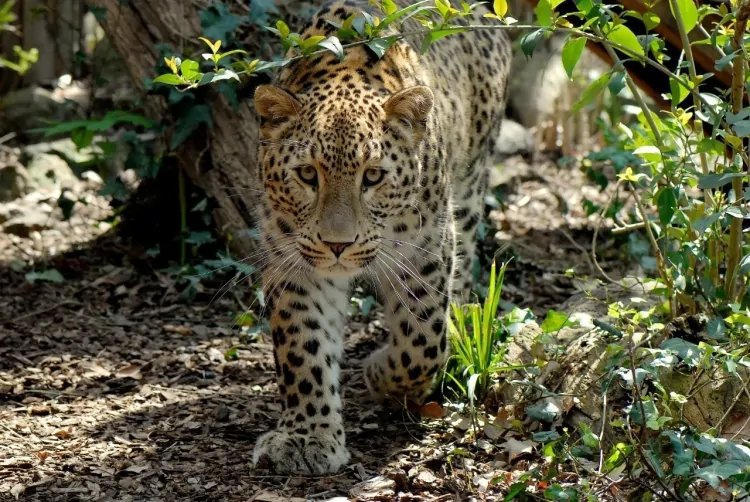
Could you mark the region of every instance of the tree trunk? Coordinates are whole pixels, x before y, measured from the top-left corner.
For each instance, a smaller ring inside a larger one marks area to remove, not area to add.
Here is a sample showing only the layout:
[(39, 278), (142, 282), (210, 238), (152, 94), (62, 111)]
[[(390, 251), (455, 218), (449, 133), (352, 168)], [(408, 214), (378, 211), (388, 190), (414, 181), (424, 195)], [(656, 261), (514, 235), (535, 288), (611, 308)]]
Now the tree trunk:
[[(255, 242), (248, 230), (253, 227), (254, 202), (257, 198), (256, 149), (258, 138), (258, 120), (250, 99), (241, 99), (237, 112), (225, 97), (209, 91), (206, 101), (211, 108), (213, 126), (196, 132), (175, 151), (180, 166), (193, 182), (215, 200), (216, 208), (213, 215), (219, 232), (227, 238), (234, 252), (246, 256), (253, 250)], [(106, 15), (101, 23), (111, 44), (120, 56), (137, 89), (145, 93), (144, 79), (156, 77), (154, 72), (160, 52), (156, 44), (166, 44), (178, 53), (205, 52), (197, 38), (203, 35), (199, 13), (214, 2), (210, 0), (90, 0), (89, 5), (106, 9)], [(145, 101), (147, 114), (156, 119), (162, 119), (169, 113), (164, 97), (148, 95)], [(278, 16), (284, 19), (312, 4), (307, 2), (277, 0)], [(258, 36), (244, 47), (251, 55), (258, 53), (260, 44)], [(226, 2), (227, 9), (235, 11), (248, 7), (235, 2)], [(247, 10), (237, 14), (247, 19)]]

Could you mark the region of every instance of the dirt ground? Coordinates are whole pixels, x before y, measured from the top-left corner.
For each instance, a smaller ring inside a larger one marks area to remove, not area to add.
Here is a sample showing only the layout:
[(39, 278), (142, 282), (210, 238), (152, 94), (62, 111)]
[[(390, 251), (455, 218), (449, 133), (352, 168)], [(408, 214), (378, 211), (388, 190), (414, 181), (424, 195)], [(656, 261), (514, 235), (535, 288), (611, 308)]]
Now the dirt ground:
[[(380, 410), (368, 402), (360, 371), (361, 361), (385, 336), (377, 309), (368, 319), (353, 318), (347, 336), (343, 386), (348, 444), (353, 457), (350, 466), (339, 475), (317, 478), (281, 476), (251, 467), (251, 454), (257, 436), (272, 427), (279, 412), (270, 343), (265, 334), (246, 340), (233, 320), (253, 294), (241, 286), (212, 302), (215, 291), (208, 287), (189, 304), (181, 303), (175, 286), (143, 256), (126, 244), (115, 231), (97, 223), (106, 213), (106, 204), (93, 204), (71, 222), (58, 222), (53, 228), (21, 237), (0, 235), (0, 500), (50, 501), (162, 501), (401, 500), (501, 500), (506, 489), (540, 458), (522, 454), (511, 459), (501, 440), (473, 439), (459, 413), (446, 402), (446, 419), (418, 419), (404, 410)], [(504, 166), (514, 174), (503, 182), (505, 208), (492, 212), (486, 252), (506, 243), (514, 259), (509, 269), (503, 299), (543, 315), (576, 292), (574, 283), (565, 270), (594, 274), (587, 254), (597, 221), (586, 216), (580, 203), (584, 196), (603, 204), (604, 198), (579, 170), (542, 162), (530, 166), (512, 158)], [(26, 276), (32, 263), (36, 272), (53, 267), (62, 274), (62, 282), (31, 281)], [(602, 249), (616, 265), (619, 252), (603, 237)], [(575, 484), (578, 476), (561, 466), (560, 482)], [(236, 346), (235, 358), (226, 356)]]

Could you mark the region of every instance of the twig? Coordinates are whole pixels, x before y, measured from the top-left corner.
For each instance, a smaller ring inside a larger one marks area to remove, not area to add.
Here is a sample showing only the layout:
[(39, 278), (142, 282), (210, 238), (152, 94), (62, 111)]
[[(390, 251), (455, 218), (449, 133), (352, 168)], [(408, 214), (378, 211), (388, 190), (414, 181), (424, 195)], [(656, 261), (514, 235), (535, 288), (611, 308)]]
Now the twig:
[(646, 441), (646, 417), (645, 410), (635, 369), (634, 350), (631, 337), (628, 342), (630, 346), (628, 352), (631, 373), (633, 380), (633, 388), (636, 400), (639, 407), (641, 416), (640, 433), (640, 437), (638, 441), (633, 441), (636, 445), (642, 461), (647, 468), (651, 473), (665, 492), (669, 494), (674, 500), (683, 501), (682, 497), (672, 491), (661, 478), (658, 474), (655, 468), (651, 463), (645, 452), (643, 445)]
[(591, 255), (592, 261), (595, 267), (602, 276), (612, 284), (619, 284), (619, 282), (610, 277), (599, 264), (596, 255), (597, 243), (598, 235), (606, 215), (614, 200), (619, 193), (619, 189), (621, 184), (621, 180), (618, 180), (615, 189), (615, 193), (610, 198), (606, 206), (602, 212), (598, 223), (596, 227), (592, 238)]
[(645, 222), (638, 222), (636, 223), (628, 224), (618, 227), (614, 227), (611, 231), (612, 234), (617, 235), (628, 233), (633, 231), (642, 229), (646, 226)]
[(573, 238), (567, 231), (559, 227), (558, 230), (575, 248), (581, 252), (586, 259), (589, 266), (591, 272), (593, 273), (597, 270), (591, 259), (587, 250), (577, 242)]
[(0, 320), (0, 324), (10, 323), (14, 323), (27, 318), (31, 317), (35, 317), (42, 314), (49, 312), (58, 308), (64, 305), (70, 304), (83, 305), (79, 301), (68, 299), (66, 299), (51, 306), (31, 312), (22, 315), (14, 318), (8, 318), (1, 321)]

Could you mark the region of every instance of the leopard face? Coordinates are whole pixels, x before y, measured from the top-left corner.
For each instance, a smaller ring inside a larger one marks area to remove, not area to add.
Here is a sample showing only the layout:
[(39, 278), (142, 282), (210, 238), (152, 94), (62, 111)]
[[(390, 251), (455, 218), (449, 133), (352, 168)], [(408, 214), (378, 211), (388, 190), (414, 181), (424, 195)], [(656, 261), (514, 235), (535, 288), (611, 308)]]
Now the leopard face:
[(356, 78), (343, 68), (304, 94), (295, 94), (283, 88), (269, 85), (259, 87), (255, 94), (256, 107), (263, 120), (260, 154), (265, 203), (270, 212), (265, 229), (266, 238), (275, 245), (296, 251), (304, 264), (325, 277), (353, 276), (365, 270), (375, 258), (385, 235), (407, 209), (414, 206), (422, 171), (421, 157), (423, 135), (433, 102), (432, 92), (427, 87), (415, 86), (390, 95), (372, 89), (363, 93), (360, 87), (357, 93), (328, 93), (325, 88), (333, 80), (343, 80), (343, 84)]

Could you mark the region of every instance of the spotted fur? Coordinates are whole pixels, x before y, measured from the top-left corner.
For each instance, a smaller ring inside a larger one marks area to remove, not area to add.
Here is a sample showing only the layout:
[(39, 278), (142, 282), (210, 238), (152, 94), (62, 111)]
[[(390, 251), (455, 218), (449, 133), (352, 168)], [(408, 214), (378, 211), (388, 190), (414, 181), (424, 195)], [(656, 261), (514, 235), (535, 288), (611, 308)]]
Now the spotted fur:
[[(497, 136), (504, 108), (507, 73), (511, 56), (510, 43), (502, 31), (454, 34), (435, 43), (425, 55), (419, 55), (419, 39), (396, 43), (379, 61), (366, 47), (349, 48), (342, 63), (332, 54), (297, 61), (282, 69), (274, 84), (257, 88), (255, 104), (261, 119), (260, 174), (263, 187), (261, 225), (267, 260), (263, 278), (275, 351), (276, 369), (283, 410), (276, 430), (264, 434), (255, 445), (254, 462), (266, 457), (277, 471), (315, 474), (334, 473), (348, 462), (339, 385), (339, 367), (352, 278), (362, 275), (371, 278), (384, 302), (391, 335), (389, 343), (369, 357), (364, 368), (366, 384), (376, 399), (423, 400), (449, 351), (445, 323), (450, 298), (465, 297), (471, 286), (471, 268), (486, 183), (485, 165)], [(340, 24), (352, 13), (371, 9), (364, 0), (324, 5), (302, 36), (335, 34), (329, 20)]]

